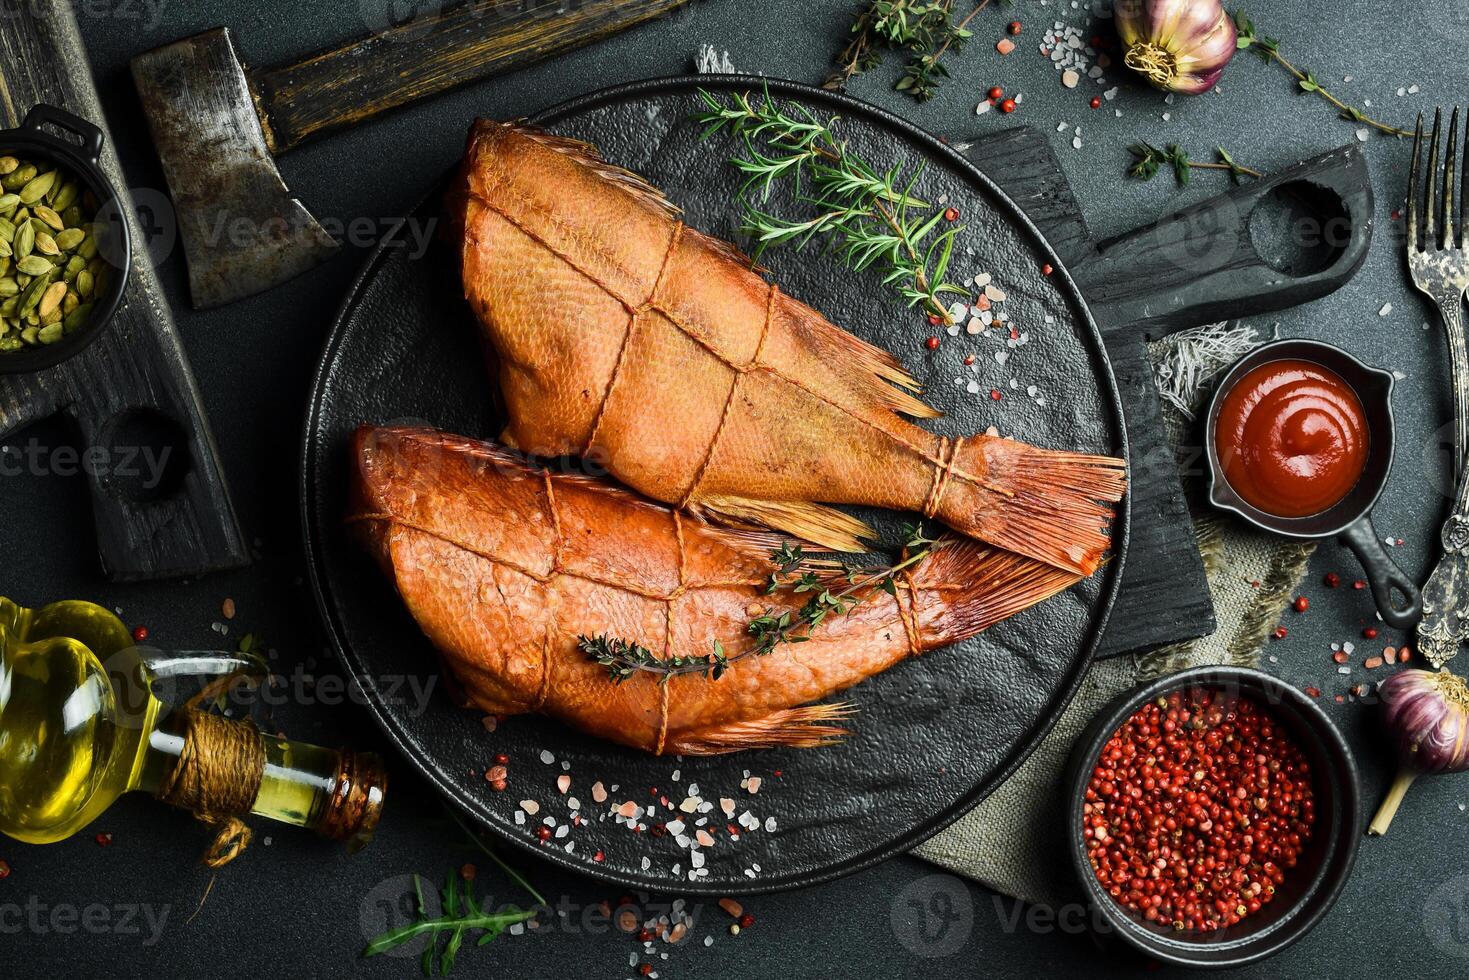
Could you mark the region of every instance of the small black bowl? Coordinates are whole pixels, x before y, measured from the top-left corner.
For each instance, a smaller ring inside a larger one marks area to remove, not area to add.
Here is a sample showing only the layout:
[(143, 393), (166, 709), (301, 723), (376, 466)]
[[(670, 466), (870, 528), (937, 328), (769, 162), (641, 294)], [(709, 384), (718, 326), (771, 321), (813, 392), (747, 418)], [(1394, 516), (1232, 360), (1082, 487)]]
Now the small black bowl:
[[(103, 226), (98, 253), (112, 270), (104, 290), (93, 299), (93, 309), (85, 324), (53, 344), (0, 354), (0, 374), (27, 373), (51, 367), (79, 353), (104, 331), (122, 299), (131, 263), (131, 234), (119, 198), (99, 165), (104, 141), (101, 129), (67, 111), (44, 103), (33, 106), (19, 128), (0, 131), (0, 155), (13, 155), (49, 161), (76, 177), (93, 195), (100, 206), (95, 221)], [(74, 137), (69, 139), (52, 134), (48, 126)]]
[[(1276, 678), (1254, 669), (1221, 666), (1194, 668), (1137, 687), (1113, 700), (1089, 725), (1073, 749), (1066, 774), (1067, 842), (1074, 865), (1089, 899), (1112, 929), (1130, 944), (1158, 960), (1191, 967), (1232, 967), (1260, 960), (1285, 948), (1312, 929), (1338, 898), (1354, 862), (1362, 834), (1358, 769), (1340, 732), (1312, 699)], [(1288, 869), (1274, 900), (1236, 925), (1208, 933), (1181, 932), (1152, 923), (1115, 901), (1095, 878), (1083, 839), (1083, 806), (1089, 778), (1107, 740), (1143, 705), (1163, 695), (1200, 687), (1252, 699), (1287, 729), (1311, 768), (1316, 805), (1314, 830), (1296, 867)]]

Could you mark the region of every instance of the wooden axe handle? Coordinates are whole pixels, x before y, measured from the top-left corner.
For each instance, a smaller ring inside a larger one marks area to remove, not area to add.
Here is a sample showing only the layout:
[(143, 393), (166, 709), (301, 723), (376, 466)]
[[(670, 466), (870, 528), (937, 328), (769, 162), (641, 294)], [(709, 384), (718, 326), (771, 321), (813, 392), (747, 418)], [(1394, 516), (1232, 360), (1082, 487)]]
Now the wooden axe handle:
[(338, 49), (325, 51), (288, 66), (251, 72), (250, 81), (269, 149), (278, 155), (310, 138), (372, 118), (384, 112), (456, 87), (531, 64), (548, 56), (586, 44), (683, 6), (689, 0), (466, 0), (442, 10), (424, 14)]

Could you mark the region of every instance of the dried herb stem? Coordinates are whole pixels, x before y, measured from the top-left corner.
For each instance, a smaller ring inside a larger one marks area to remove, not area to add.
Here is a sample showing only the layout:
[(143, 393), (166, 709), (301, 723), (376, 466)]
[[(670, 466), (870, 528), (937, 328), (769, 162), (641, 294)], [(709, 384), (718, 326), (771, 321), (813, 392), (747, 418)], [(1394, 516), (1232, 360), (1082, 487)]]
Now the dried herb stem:
[(939, 61), (951, 49), (957, 52), (973, 34), (966, 28), (975, 17), (991, 0), (982, 0), (957, 24), (952, 22), (953, 0), (869, 0), (853, 21), (850, 31), (852, 38), (837, 57), (837, 67), (823, 83), (827, 89), (841, 90), (855, 76), (881, 64), (883, 48), (908, 51), (912, 56), (895, 88), (921, 101), (931, 98), (949, 72)]
[(1263, 176), (1260, 171), (1238, 164), (1223, 147), (1216, 147), (1217, 161), (1192, 160), (1178, 144), (1170, 144), (1163, 150), (1144, 142), (1140, 142), (1127, 148), (1135, 159), (1128, 169), (1129, 176), (1147, 181), (1155, 176), (1163, 166), (1169, 165), (1179, 186), (1187, 186), (1192, 169), (1228, 171), (1233, 182), (1239, 183), (1242, 176), (1259, 177)]
[(1344, 102), (1321, 85), (1311, 72), (1298, 67), (1281, 54), (1278, 40), (1259, 34), (1253, 23), (1242, 9), (1234, 13), (1237, 35), (1237, 48), (1253, 50), (1267, 61), (1274, 61), (1294, 77), (1301, 91), (1318, 95), (1339, 110), (1343, 118), (1362, 123), (1388, 134), (1403, 137), (1412, 136), (1413, 132), (1395, 127), (1368, 116), (1359, 109)]
[(823, 577), (806, 566), (806, 556), (800, 546), (788, 544), (770, 555), (776, 567), (767, 585), (766, 595), (785, 589), (795, 594), (813, 594), (799, 610), (779, 612), (769, 608), (746, 624), (746, 633), (756, 639), (749, 649), (729, 657), (718, 639), (713, 640), (711, 654), (659, 656), (637, 642), (605, 635), (578, 637), (578, 648), (607, 669), (611, 680), (619, 683), (641, 672), (657, 675), (662, 684), (675, 675), (697, 673), (717, 681), (732, 664), (752, 656), (765, 656), (783, 644), (805, 642), (830, 614), (846, 614), (861, 601), (863, 593), (879, 590), (896, 597), (896, 576), (924, 559), (938, 546), (937, 539), (928, 537), (920, 526), (906, 528), (905, 557), (888, 567), (846, 570), (846, 587), (833, 592), (830, 577)]

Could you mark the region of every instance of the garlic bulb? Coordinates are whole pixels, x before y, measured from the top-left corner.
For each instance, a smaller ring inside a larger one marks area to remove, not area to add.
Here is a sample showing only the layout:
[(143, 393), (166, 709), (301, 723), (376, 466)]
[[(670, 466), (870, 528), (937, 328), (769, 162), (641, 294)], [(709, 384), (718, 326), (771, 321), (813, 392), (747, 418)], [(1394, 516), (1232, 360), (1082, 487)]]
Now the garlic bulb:
[(1114, 0), (1115, 23), (1122, 43), (1124, 63), (1158, 88), (1189, 94), (1200, 94), (1213, 86), (1236, 51), (1236, 28), (1219, 0)]
[(1383, 681), (1378, 688), (1384, 711), (1384, 722), (1398, 744), (1403, 767), (1369, 827), (1369, 834), (1380, 835), (1386, 832), (1407, 790), (1421, 773), (1457, 772), (1469, 769), (1469, 687), (1462, 678), (1445, 670), (1434, 672), (1410, 669), (1401, 671)]

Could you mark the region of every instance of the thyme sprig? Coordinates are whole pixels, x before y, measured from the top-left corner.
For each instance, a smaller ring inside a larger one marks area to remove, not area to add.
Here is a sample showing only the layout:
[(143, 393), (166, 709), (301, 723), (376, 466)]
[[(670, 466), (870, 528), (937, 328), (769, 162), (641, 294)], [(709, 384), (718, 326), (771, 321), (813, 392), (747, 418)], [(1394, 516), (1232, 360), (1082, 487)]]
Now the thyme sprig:
[[(945, 281), (960, 225), (944, 228), (946, 213), (912, 196), (920, 171), (907, 175), (901, 162), (881, 171), (860, 158), (835, 131), (839, 116), (822, 122), (801, 105), (790, 111), (776, 104), (767, 91), (758, 101), (745, 92), (724, 99), (700, 89), (706, 110), (695, 117), (705, 126), (701, 139), (726, 131), (741, 137), (746, 152), (730, 161), (746, 178), (741, 187), (742, 231), (753, 239), (756, 260), (770, 247), (789, 244), (799, 248), (819, 237), (827, 237), (847, 265), (856, 271), (878, 267), (884, 284), (894, 289), (911, 307), (920, 305), (947, 324), (952, 320), (943, 294), (965, 295), (966, 290)], [(792, 218), (774, 214), (764, 208), (778, 180), (792, 182), (796, 200), (812, 209), (810, 214)]]
[(1128, 176), (1149, 181), (1166, 165), (1172, 169), (1176, 182), (1181, 186), (1188, 186), (1191, 170), (1198, 169), (1227, 171), (1232, 181), (1237, 184), (1242, 176), (1261, 177), (1261, 172), (1237, 163), (1223, 147), (1215, 147), (1219, 159), (1213, 162), (1194, 160), (1177, 144), (1170, 144), (1163, 150), (1144, 142), (1140, 142), (1127, 148), (1135, 159), (1128, 169)]
[(1397, 136), (1413, 136), (1412, 132), (1395, 127), (1370, 117), (1356, 107), (1345, 103), (1322, 86), (1311, 71), (1300, 69), (1281, 54), (1279, 40), (1259, 34), (1255, 26), (1242, 8), (1234, 13), (1238, 49), (1251, 49), (1266, 61), (1274, 61), (1294, 77), (1301, 92), (1316, 94), (1335, 107), (1343, 118), (1368, 125), (1382, 132)]
[(810, 596), (799, 609), (778, 611), (770, 606), (746, 624), (746, 633), (755, 639), (748, 649), (731, 657), (718, 639), (713, 640), (710, 654), (661, 656), (633, 641), (606, 635), (578, 636), (578, 648), (607, 669), (609, 678), (618, 684), (641, 672), (657, 674), (662, 684), (675, 675), (696, 673), (717, 681), (733, 663), (752, 656), (765, 656), (784, 644), (804, 643), (829, 616), (847, 614), (867, 596), (878, 590), (897, 597), (897, 575), (930, 555), (938, 542), (919, 525), (905, 525), (904, 557), (894, 564), (876, 568), (845, 568), (846, 587), (835, 591), (832, 577), (819, 575), (805, 566), (807, 557), (800, 545), (788, 543), (770, 554), (775, 570), (771, 573), (764, 592), (769, 596), (783, 590)]
[(950, 73), (939, 61), (948, 50), (958, 53), (972, 36), (967, 26), (991, 0), (982, 0), (956, 25), (952, 19), (953, 0), (871, 0), (857, 15), (850, 29), (851, 39), (838, 56), (836, 68), (822, 84), (826, 89), (843, 90), (853, 77), (881, 65), (884, 49), (907, 51), (911, 57), (895, 87), (921, 102), (932, 98)]

